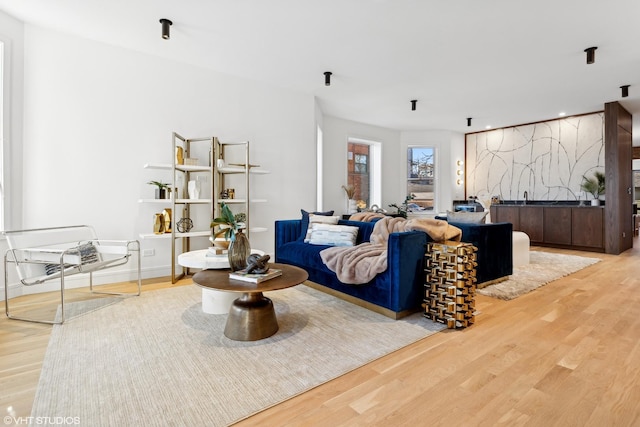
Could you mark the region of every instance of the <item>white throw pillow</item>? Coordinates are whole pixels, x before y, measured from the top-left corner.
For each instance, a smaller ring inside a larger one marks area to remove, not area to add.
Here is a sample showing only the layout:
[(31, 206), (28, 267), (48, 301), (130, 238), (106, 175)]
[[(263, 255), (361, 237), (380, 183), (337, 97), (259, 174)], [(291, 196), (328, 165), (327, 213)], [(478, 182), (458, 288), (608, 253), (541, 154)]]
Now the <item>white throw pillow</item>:
[(305, 241), (305, 243), (316, 245), (347, 246), (354, 246), (356, 241), (359, 228), (355, 226), (337, 225), (321, 223), (310, 223), (310, 230)]
[(309, 223), (305, 237), (304, 241), (307, 242), (308, 238), (309, 239), (313, 224), (321, 223), (328, 224), (337, 224), (340, 218), (339, 216), (329, 216), (323, 215), (309, 214)]

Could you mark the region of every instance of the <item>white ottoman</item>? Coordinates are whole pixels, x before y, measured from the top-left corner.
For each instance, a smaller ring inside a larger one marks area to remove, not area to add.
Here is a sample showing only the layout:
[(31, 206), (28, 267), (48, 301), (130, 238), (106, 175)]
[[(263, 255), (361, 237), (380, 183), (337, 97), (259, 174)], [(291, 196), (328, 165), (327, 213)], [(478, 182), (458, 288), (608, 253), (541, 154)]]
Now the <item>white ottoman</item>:
[(233, 292), (222, 291), (210, 289), (206, 289), (202, 288), (202, 312), (209, 314), (227, 314), (234, 300), (238, 298), (240, 294)]
[(524, 232), (514, 231), (512, 240), (513, 250), (513, 268), (523, 265), (529, 264), (529, 255), (530, 239), (528, 235)]

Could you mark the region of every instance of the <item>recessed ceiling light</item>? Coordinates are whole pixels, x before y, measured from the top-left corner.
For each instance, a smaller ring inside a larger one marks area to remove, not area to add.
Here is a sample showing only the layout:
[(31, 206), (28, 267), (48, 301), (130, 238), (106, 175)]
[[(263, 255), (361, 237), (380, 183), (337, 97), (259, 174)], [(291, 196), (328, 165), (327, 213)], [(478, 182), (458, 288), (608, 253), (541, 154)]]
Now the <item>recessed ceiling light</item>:
[(566, 112), (561, 112), (558, 114), (561, 118), (562, 117), (566, 116)]
[(484, 128), (488, 129), (491, 129), (491, 125), (488, 125)]

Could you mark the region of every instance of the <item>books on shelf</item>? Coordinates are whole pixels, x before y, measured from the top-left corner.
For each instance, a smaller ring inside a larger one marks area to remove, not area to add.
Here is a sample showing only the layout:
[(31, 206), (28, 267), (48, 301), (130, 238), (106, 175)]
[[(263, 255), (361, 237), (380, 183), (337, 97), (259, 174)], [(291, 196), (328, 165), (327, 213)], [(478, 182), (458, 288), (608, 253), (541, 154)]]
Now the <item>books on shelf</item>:
[(229, 272), (229, 278), (231, 279), (249, 282), (255, 283), (259, 283), (282, 275), (282, 270), (278, 269), (271, 268), (265, 273), (260, 274), (254, 273), (247, 273), (246, 270), (240, 270), (233, 272)]

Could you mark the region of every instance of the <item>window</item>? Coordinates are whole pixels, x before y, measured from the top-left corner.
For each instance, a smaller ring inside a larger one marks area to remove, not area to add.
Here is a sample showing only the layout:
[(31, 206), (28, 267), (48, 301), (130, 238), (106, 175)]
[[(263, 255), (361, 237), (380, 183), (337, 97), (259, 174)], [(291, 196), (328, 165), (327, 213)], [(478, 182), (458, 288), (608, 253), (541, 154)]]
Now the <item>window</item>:
[(316, 186), (316, 208), (319, 212), (323, 210), (323, 143), (323, 132), (319, 125), (317, 128), (316, 153), (316, 169), (317, 173)]
[(414, 209), (409, 210), (433, 210), (435, 199), (435, 149), (432, 147), (409, 147), (407, 155), (407, 196), (413, 199), (409, 203), (415, 204)]
[(354, 198), (359, 209), (367, 208), (375, 204), (379, 206), (381, 199), (381, 187), (380, 158), (381, 144), (376, 142), (354, 139), (349, 139), (348, 143), (347, 164), (347, 185), (354, 188)]

